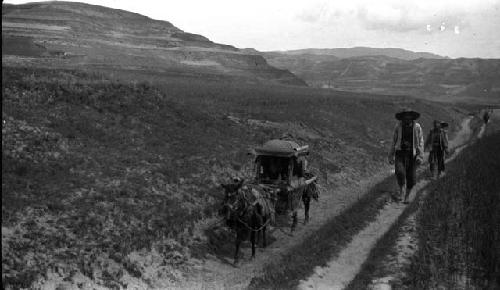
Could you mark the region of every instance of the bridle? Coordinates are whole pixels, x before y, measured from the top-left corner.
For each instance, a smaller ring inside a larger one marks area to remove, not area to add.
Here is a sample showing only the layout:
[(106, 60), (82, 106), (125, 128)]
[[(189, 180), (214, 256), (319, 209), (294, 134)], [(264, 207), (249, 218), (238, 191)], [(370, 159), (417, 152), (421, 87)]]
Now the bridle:
[[(244, 213), (247, 211), (250, 206), (250, 204), (246, 196), (245, 192), (239, 192), (239, 190), (236, 190), (236, 191), (232, 193), (228, 193), (229, 196), (226, 198), (228, 199), (234, 196), (235, 200), (231, 202), (227, 201), (222, 205), (227, 208), (228, 212), (227, 216), (231, 216), (238, 211), (240, 211)], [(244, 204), (243, 208), (239, 205)]]

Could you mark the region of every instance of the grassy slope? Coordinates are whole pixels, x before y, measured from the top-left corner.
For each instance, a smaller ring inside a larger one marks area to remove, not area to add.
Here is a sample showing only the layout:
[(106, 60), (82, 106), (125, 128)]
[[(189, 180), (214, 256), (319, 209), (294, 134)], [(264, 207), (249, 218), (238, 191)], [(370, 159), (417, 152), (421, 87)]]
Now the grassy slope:
[(415, 259), (412, 264), (411, 275), (409, 283), (420, 289), (443, 286), (450, 289), (465, 286), (464, 283), (470, 283), (467, 287), (476, 287), (480, 289), (497, 289), (500, 285), (500, 179), (500, 159), (498, 153), (500, 146), (500, 132), (496, 131), (485, 137), (472, 146), (465, 149), (461, 155), (451, 165), (447, 175), (430, 190), (417, 221), (417, 227), (420, 246)]
[[(349, 174), (349, 182), (370, 174), (385, 160), (386, 145), (380, 141), (388, 140), (394, 122), (391, 114), (401, 106), (409, 104), (423, 113), (422, 122), (426, 129), (434, 117), (454, 121), (459, 116), (455, 111), (424, 102), (392, 97), (379, 97), (377, 101), (364, 95), (280, 86), (257, 86), (249, 84), (155, 77), (147, 77), (151, 82), (133, 82), (111, 79), (104, 74), (65, 70), (29, 69), (3, 67), (2, 78), (2, 281), (8, 285), (26, 286), (49, 270), (66, 269), (61, 275), (70, 277), (75, 270), (102, 282), (119, 280), (124, 270), (134, 276), (140, 277), (142, 269), (131, 257), (132, 252), (153, 249), (162, 255), (163, 264), (182, 266), (194, 247), (207, 242), (197, 229), (196, 222), (214, 215), (220, 194), (216, 184), (234, 174), (248, 177), (250, 162), (246, 153), (248, 148), (289, 132), (301, 143), (310, 144), (312, 149), (311, 165), (323, 180), (341, 171)], [(120, 271), (109, 269), (105, 260), (122, 265)], [(252, 122), (248, 119), (268, 120), (272, 122)], [(328, 184), (328, 190), (339, 184)]]

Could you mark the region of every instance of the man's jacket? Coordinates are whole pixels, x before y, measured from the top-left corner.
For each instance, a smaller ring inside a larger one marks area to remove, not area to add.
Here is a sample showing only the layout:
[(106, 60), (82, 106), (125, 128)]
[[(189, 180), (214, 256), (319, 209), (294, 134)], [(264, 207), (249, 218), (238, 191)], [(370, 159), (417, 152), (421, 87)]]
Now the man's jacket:
[(447, 134), (444, 130), (440, 129), (435, 129), (434, 127), (429, 133), (427, 138), (425, 142), (425, 147), (426, 151), (430, 151), (434, 149), (435, 144), (437, 144), (438, 148), (443, 151), (447, 150), (448, 148), (448, 138)]
[[(413, 147), (412, 145), (413, 152), (413, 156), (415, 156), (421, 160), (423, 160), (424, 146), (424, 142), (422, 129), (419, 123), (414, 122), (413, 131)], [(398, 150), (401, 148), (402, 130), (402, 126), (401, 122), (398, 122), (395, 127), (394, 130), (393, 138), (389, 153), (390, 157), (394, 156), (396, 150)]]

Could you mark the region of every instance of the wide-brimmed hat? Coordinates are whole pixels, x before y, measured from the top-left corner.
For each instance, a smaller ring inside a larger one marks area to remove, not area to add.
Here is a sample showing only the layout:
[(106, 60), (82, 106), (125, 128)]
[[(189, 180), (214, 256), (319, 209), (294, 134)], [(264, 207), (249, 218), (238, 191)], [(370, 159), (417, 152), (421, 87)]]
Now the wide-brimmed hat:
[(408, 108), (404, 108), (399, 112), (395, 114), (396, 119), (401, 120), (406, 119), (415, 120), (419, 118), (421, 114)]
[(442, 121), (440, 124), (441, 124), (441, 128), (448, 128), (449, 126), (450, 125), (446, 122)]

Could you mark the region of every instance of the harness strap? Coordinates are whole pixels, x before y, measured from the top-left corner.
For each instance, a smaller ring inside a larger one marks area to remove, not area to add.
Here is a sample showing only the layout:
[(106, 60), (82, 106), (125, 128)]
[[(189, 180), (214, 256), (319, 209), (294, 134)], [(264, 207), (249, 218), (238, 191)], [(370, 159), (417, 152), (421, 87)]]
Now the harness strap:
[(269, 218), (262, 226), (257, 229), (254, 229), (251, 227), (245, 222), (240, 219), (238, 215), (238, 221), (242, 223), (245, 227), (247, 227), (248, 230), (256, 232), (261, 230), (269, 224), (270, 220)]

